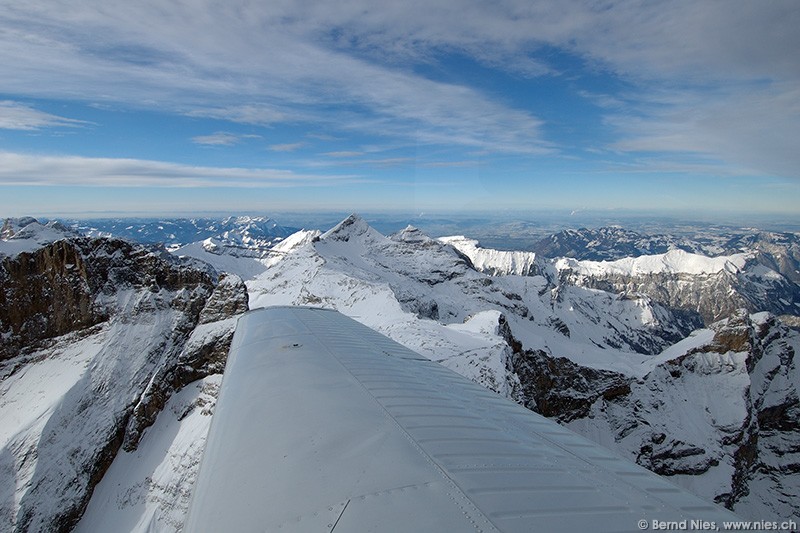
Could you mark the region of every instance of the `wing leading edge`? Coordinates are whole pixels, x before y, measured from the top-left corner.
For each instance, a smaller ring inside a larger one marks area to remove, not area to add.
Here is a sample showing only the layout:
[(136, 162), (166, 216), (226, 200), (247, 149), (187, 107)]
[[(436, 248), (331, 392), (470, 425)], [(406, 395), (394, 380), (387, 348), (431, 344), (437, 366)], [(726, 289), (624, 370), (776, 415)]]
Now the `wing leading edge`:
[(737, 520), (730, 512), (706, 502), (650, 472), (423, 357), (338, 312), (314, 308), (278, 307), (255, 310), (239, 319), (184, 531), (397, 532), (640, 531), (639, 520), (717, 522)]

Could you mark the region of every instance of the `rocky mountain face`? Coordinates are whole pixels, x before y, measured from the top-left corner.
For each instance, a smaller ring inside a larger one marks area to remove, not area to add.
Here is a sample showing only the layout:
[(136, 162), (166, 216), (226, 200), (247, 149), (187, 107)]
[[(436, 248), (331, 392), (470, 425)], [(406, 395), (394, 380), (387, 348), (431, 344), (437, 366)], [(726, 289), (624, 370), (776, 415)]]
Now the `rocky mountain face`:
[[(667, 309), (644, 298), (620, 298), (577, 287), (561, 288), (554, 285), (543, 275), (525, 277), (505, 276), (492, 277), (477, 271), (468, 257), (451, 246), (429, 238), (422, 239), (418, 231), (407, 229), (388, 238), (375, 231), (363, 219), (351, 217), (318, 238), (295, 249), (262, 275), (247, 283), (254, 305), (258, 306), (270, 303), (319, 304), (343, 308), (340, 297), (350, 302), (352, 290), (365, 288), (364, 298), (373, 293), (386, 294), (393, 306), (417, 319), (436, 320), (445, 324), (460, 323), (475, 313), (490, 309), (502, 311), (512, 322), (523, 321), (529, 324), (526, 329), (541, 327), (557, 344), (579, 339), (596, 347), (622, 347), (634, 353), (638, 349), (657, 351), (692, 328)], [(617, 311), (613, 316), (606, 312), (609, 306)]]
[[(799, 373), (793, 357), (800, 345), (800, 336), (779, 323), (774, 316), (764, 313), (754, 315), (738, 312), (711, 327), (714, 335), (678, 356), (661, 361), (645, 375), (613, 390), (615, 394), (599, 393), (583, 417), (570, 419), (568, 426), (586, 435), (591, 435), (650, 470), (666, 476), (746, 516), (797, 516), (800, 497), (800, 449), (797, 445), (800, 434), (800, 400), (797, 392)], [(599, 388), (608, 392), (607, 380), (599, 380)]]
[(800, 403), (797, 386), (800, 375), (793, 356), (800, 347), (800, 336), (766, 313), (749, 315), (741, 311), (713, 325), (710, 334), (676, 352), (677, 356), (652, 359), (646, 374), (635, 377), (615, 372), (594, 370), (577, 365), (565, 358), (553, 358), (538, 350), (525, 350), (508, 329), (504, 335), (512, 350), (511, 368), (519, 378), (522, 402), (530, 409), (557, 420), (655, 472), (670, 477), (683, 486), (736, 511), (744, 517), (797, 516), (800, 493), (800, 419)]
[(757, 232), (748, 234), (731, 236), (723, 245), (726, 252), (733, 252), (750, 250), (754, 251), (758, 263), (779, 273), (794, 283), (800, 283), (800, 236), (793, 233)]
[(42, 226), (32, 220), (0, 244), (0, 329), (3, 338), (0, 347), (0, 471), (6, 481), (0, 489), (0, 529), (8, 531), (71, 531), (82, 515), (96, 487), (122, 447), (131, 451), (171, 395), (193, 381), (221, 371), (237, 314), (247, 310), (247, 295), (243, 282), (235, 276), (218, 277), (166, 254), (121, 240), (70, 236), (41, 245)]
[[(138, 289), (165, 290), (175, 292), (190, 290), (200, 293), (211, 291), (212, 280), (206, 272), (181, 266), (166, 254), (158, 254), (125, 241), (109, 239), (74, 238), (57, 241), (32, 251), (4, 258), (0, 272), (0, 322), (8, 340), (0, 348), (0, 360), (14, 356), (19, 348), (33, 346), (38, 341), (55, 337), (105, 321), (111, 312), (110, 301), (122, 286)], [(173, 306), (186, 306), (188, 314), (197, 315), (204, 299), (188, 297), (184, 300), (177, 297)]]
[[(768, 288), (774, 273), (747, 269), (752, 256), (724, 258), (708, 264), (684, 252), (648, 268), (656, 287), (656, 275), (674, 274), (675, 284), (665, 284), (663, 303), (640, 288), (620, 290), (608, 282), (604, 290), (581, 283), (551, 260), (529, 258), (536, 267), (523, 276), (511, 269), (510, 257), (485, 251), (476, 259), (473, 243), (432, 241), (411, 227), (387, 239), (370, 228), (363, 220), (353, 217), (277, 261), (261, 276), (247, 282), (253, 305), (312, 304), (337, 308), (415, 350), (540, 413), (553, 418), (699, 494), (734, 509), (746, 518), (798, 517), (798, 481), (795, 455), (800, 447), (800, 427), (795, 422), (798, 410), (798, 381), (793, 357), (799, 337), (769, 313), (748, 314), (750, 303), (731, 287), (728, 277), (744, 276)], [(707, 315), (685, 306), (684, 292), (697, 298), (692, 302), (716, 302)], [(627, 272), (640, 273), (645, 268), (626, 265)]]
[(440, 237), (439, 241), (452, 246), (466, 255), (477, 270), (492, 275), (510, 275), (533, 276), (543, 271), (535, 253), (523, 251), (505, 251), (489, 249), (479, 246), (479, 241), (462, 236)]
[(548, 236), (536, 243), (531, 249), (542, 257), (551, 258), (571, 258), (590, 261), (610, 261), (647, 255), (657, 255), (676, 250), (713, 257), (745, 253), (751, 254), (755, 263), (778, 273), (793, 283), (800, 283), (800, 235), (795, 233), (756, 231), (741, 232), (731, 231), (697, 235), (690, 237), (679, 237), (667, 234), (647, 235), (617, 227), (602, 227), (594, 229), (565, 230)]
[(20, 218), (6, 218), (3, 223), (2, 227), (0, 229), (0, 239), (6, 240), (11, 238), (18, 232), (27, 226), (32, 223), (39, 223), (34, 217), (22, 217)]
[[(646, 297), (697, 323), (710, 324), (726, 317), (741, 308), (754, 312), (767, 311), (784, 318), (785, 323), (794, 324), (800, 316), (800, 286), (780, 272), (764, 265), (773, 264), (778, 267), (775, 257), (781, 257), (780, 269), (794, 268), (791, 257), (792, 241), (772, 235), (783, 248), (770, 248), (771, 252), (751, 251), (736, 241), (743, 251), (712, 257), (675, 248), (665, 253), (649, 255), (638, 255), (610, 261), (579, 260), (570, 258), (548, 259), (530, 252), (504, 252), (479, 247), (477, 241), (459, 237), (441, 237), (439, 241), (452, 245), (467, 256), (479, 271), (492, 275), (543, 275), (556, 285), (587, 287), (625, 296)], [(623, 236), (623, 242), (629, 242), (632, 233), (610, 227), (611, 231), (602, 234), (607, 240), (620, 232)], [(761, 238), (747, 241), (766, 248), (769, 241), (762, 233)]]
[(745, 308), (751, 312), (768, 311), (777, 315), (800, 315), (800, 286), (775, 271), (764, 266), (754, 254), (738, 254), (709, 258), (676, 250), (666, 254), (605, 262), (579, 261), (562, 259), (555, 262), (562, 282), (622, 294), (643, 294), (671, 308), (698, 314), (707, 325), (729, 316), (738, 309)]

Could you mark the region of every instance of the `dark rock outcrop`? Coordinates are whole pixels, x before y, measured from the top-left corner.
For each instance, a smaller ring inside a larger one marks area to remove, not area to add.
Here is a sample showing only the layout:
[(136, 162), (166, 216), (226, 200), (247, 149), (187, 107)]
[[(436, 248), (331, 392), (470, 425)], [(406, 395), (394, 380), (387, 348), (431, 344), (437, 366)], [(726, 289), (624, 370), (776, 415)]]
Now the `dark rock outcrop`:
[(796, 315), (798, 311), (793, 302), (800, 302), (800, 287), (775, 272), (770, 275), (761, 275), (761, 266), (751, 260), (742, 272), (732, 272), (725, 270), (716, 273), (692, 274), (668, 272), (631, 275), (612, 274), (589, 276), (576, 275), (568, 269), (560, 273), (561, 283), (597, 289), (619, 294), (644, 295), (670, 308), (698, 314), (706, 325), (719, 321), (744, 308), (751, 312), (767, 311), (776, 314)]
[(132, 451), (136, 449), (145, 429), (151, 426), (171, 396), (190, 383), (216, 373), (223, 373), (235, 327), (235, 318), (249, 309), (247, 292), (244, 282), (237, 276), (229, 274), (222, 277), (200, 314), (199, 322), (177, 357), (163, 362), (156, 371), (146, 390), (142, 394), (140, 400), (134, 409), (125, 432), (123, 450)]
[(667, 476), (687, 476), (708, 475), (718, 480), (715, 501), (735, 510), (745, 509), (749, 516), (790, 515), (797, 512), (794, 502), (800, 495), (800, 420), (799, 373), (793, 356), (800, 345), (800, 336), (768, 313), (750, 315), (740, 309), (729, 318), (713, 325), (714, 338), (676, 358), (662, 362), (640, 379), (630, 380), (550, 357), (543, 352), (529, 353), (515, 349), (514, 368), (520, 379), (526, 402), (533, 410), (554, 418), (587, 435), (611, 434), (619, 452), (656, 473)]
[[(207, 273), (181, 264), (170, 255), (156, 252), (128, 242), (114, 239), (75, 238), (56, 241), (33, 251), (3, 258), (0, 267), (0, 360), (16, 356), (22, 347), (35, 347), (38, 341), (58, 336), (94, 325), (105, 320), (114, 312), (110, 297), (123, 288), (174, 291), (201, 287), (210, 294), (214, 282)], [(188, 313), (196, 318), (204, 302), (186, 301)], [(174, 304), (182, 304), (179, 297)]]
[(68, 241), (59, 241), (30, 253), (22, 253), (15, 257), (3, 259), (0, 268), (0, 330), (5, 334), (0, 345), (0, 360), (13, 357), (22, 346), (29, 346), (36, 341), (57, 336), (93, 325), (107, 318), (102, 308), (95, 305), (95, 296), (89, 282), (90, 275), (85, 260), (85, 254), (76, 244)]
[(519, 402), (535, 412), (562, 422), (566, 422), (587, 416), (592, 405), (599, 398), (611, 399), (630, 392), (629, 378), (617, 373), (580, 366), (565, 358), (554, 357), (541, 350), (524, 350), (521, 343), (515, 338), (504, 316), (500, 315), (499, 332), (511, 348), (510, 371), (518, 375), (520, 386), (517, 396)]
[(218, 283), (213, 273), (183, 262), (162, 251), (115, 239), (67, 238), (1, 260), (0, 269), (0, 332), (4, 333), (0, 347), (0, 361), (11, 358), (12, 371), (27, 364), (27, 354), (34, 356), (33, 362), (57, 353), (83, 335), (92, 338), (99, 348), (79, 380), (69, 389), (35, 441), (23, 440), (16, 451), (30, 473), (29, 485), (15, 508), (1, 511), (14, 517), (14, 530), (70, 531), (82, 515), (94, 490), (122, 447), (134, 450), (145, 429), (153, 422), (171, 394), (192, 381), (223, 370), (235, 323), (235, 316), (247, 310), (249, 304), (243, 281), (235, 276), (223, 277)]
[(613, 372), (593, 369), (578, 365), (565, 358), (552, 357), (541, 350), (528, 350), (513, 354), (512, 366), (520, 381), (525, 400), (524, 405), (535, 412), (562, 422), (566, 422), (587, 416), (591, 407), (598, 398), (612, 399), (630, 392), (629, 378)]
[(200, 325), (227, 319), (243, 313), (249, 311), (249, 299), (246, 287), (242, 279), (235, 275), (231, 274), (220, 276), (214, 291), (206, 302), (200, 314), (199, 319)]

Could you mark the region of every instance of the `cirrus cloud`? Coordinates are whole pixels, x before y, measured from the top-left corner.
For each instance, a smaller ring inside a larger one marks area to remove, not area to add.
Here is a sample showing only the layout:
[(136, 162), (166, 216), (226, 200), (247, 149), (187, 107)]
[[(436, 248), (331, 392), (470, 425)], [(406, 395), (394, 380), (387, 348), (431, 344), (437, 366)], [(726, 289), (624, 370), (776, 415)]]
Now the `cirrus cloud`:
[[(572, 74), (556, 58), (565, 54), (589, 72), (605, 73), (624, 83), (625, 92), (582, 91), (600, 109), (610, 146), (620, 151), (691, 152), (767, 174), (797, 177), (797, 157), (786, 140), (798, 137), (800, 68), (796, 52), (800, 47), (800, 10), (796, 0), (744, 1), (657, 0), (650, 2), (571, 0), (562, 1), (502, 0), (488, 3), (475, 0), (376, 2), (370, 0), (266, 2), (198, 0), (165, 3), (158, 0), (43, 0), (0, 7), (0, 92), (35, 97), (122, 102), (130, 106), (263, 126), (307, 124), (309, 129), (394, 138), (421, 145), (447, 145), (499, 154), (548, 155), (565, 149), (552, 139), (535, 97), (515, 99), (468, 73), (452, 77), (445, 59), (455, 55), (510, 78), (563, 80)], [(53, 123), (61, 118), (12, 107), (5, 122), (19, 129)]]
[(14, 101), (6, 100), (0, 102), (0, 129), (31, 131), (52, 127), (74, 127), (88, 124), (88, 122), (80, 120), (65, 118), (38, 110), (28, 105)]
[(369, 180), (353, 175), (327, 175), (303, 174), (284, 169), (192, 166), (160, 161), (118, 158), (94, 158), (71, 156), (35, 156), (10, 152), (0, 152), (0, 185), (23, 186), (58, 186), (126, 187), (139, 186), (164, 188), (191, 187), (242, 187), (249, 188), (329, 186), (334, 184), (355, 183), (364, 183)]
[(232, 146), (240, 142), (245, 139), (254, 138), (260, 138), (260, 135), (246, 134), (238, 134), (226, 132), (217, 132), (210, 135), (196, 136), (191, 139), (193, 143), (202, 145), (221, 146)]

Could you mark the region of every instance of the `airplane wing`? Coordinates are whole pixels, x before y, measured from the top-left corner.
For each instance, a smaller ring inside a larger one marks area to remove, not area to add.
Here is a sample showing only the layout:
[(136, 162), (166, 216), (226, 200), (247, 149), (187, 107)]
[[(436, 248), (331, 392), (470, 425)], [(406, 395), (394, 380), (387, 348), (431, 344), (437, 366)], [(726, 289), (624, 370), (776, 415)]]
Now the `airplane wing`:
[(478, 532), (639, 531), (655, 521), (674, 522), (697, 520), (716, 523), (737, 520), (735, 514), (695, 496), (652, 473), (429, 360), (336, 311), (313, 308), (275, 307), (248, 312), (238, 323), (184, 530), (188, 532)]

